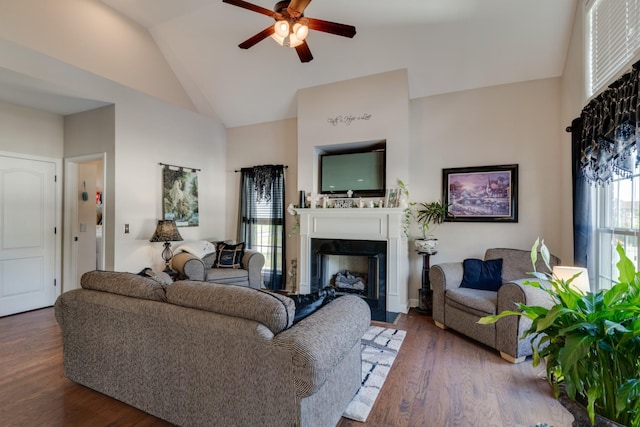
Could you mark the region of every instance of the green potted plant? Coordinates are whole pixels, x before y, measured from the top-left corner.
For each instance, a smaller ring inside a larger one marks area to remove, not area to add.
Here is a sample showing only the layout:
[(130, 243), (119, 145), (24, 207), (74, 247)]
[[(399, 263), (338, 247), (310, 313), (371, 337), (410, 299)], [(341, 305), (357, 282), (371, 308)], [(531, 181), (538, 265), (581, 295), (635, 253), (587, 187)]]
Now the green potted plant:
[[(627, 257), (621, 245), (617, 245), (619, 280), (611, 289), (584, 293), (570, 285), (577, 275), (565, 281), (549, 273), (535, 272), (535, 265), (540, 244), (540, 254), (549, 268), (549, 253), (545, 245), (536, 240), (531, 252), (534, 269), (533, 275), (541, 281), (530, 281), (525, 284), (541, 289), (549, 295), (551, 302), (550, 307), (518, 305), (519, 311), (505, 311), (495, 315), (482, 318), (479, 323), (485, 324), (492, 323), (503, 317), (515, 315), (528, 317), (533, 322), (525, 334), (532, 336), (533, 365), (537, 366), (541, 360), (545, 360), (547, 377), (553, 386), (557, 398), (563, 390), (570, 401), (579, 403), (586, 407), (590, 424), (614, 426), (603, 418), (625, 426), (640, 426), (640, 273), (636, 272), (633, 262)], [(579, 417), (574, 413), (577, 423)]]
[(436, 226), (440, 224), (447, 218), (449, 205), (439, 201), (418, 203), (409, 201), (409, 191), (407, 186), (402, 180), (398, 180), (401, 196), (405, 200), (404, 219), (403, 230), (406, 237), (411, 238), (410, 230), (412, 221), (415, 221), (420, 230), (420, 237), (415, 239), (415, 247), (419, 252), (433, 253), (437, 250), (438, 244), (438, 240), (432, 233)]
[(417, 249), (422, 252), (433, 253), (437, 250), (438, 244), (438, 239), (432, 234), (435, 227), (443, 222), (446, 218), (448, 214), (448, 209), (449, 205), (445, 204), (440, 201), (433, 201), (435, 202), (424, 203), (420, 203), (416, 206), (420, 207), (416, 211), (415, 218), (421, 230), (421, 239), (416, 239), (415, 244)]

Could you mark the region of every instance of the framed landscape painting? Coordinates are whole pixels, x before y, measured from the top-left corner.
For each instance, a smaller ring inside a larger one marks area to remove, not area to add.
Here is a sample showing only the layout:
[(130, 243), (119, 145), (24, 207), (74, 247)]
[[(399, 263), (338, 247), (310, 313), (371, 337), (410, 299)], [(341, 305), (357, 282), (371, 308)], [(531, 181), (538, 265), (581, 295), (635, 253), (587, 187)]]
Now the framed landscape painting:
[(445, 202), (449, 204), (449, 215), (446, 221), (489, 222), (518, 222), (518, 201), (517, 197), (518, 177), (518, 164), (508, 165), (456, 168), (443, 169), (443, 197)]

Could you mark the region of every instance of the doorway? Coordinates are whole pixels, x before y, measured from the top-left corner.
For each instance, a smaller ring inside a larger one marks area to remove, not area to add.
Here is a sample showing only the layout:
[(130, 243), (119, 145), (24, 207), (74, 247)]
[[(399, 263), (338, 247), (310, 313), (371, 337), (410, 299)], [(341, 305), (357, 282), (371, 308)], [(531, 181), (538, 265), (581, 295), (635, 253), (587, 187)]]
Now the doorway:
[(64, 276), (64, 291), (80, 288), (80, 278), (85, 272), (104, 269), (105, 261), (105, 222), (103, 218), (106, 203), (105, 194), (106, 153), (76, 157), (65, 158), (65, 231), (64, 235), (65, 249)]

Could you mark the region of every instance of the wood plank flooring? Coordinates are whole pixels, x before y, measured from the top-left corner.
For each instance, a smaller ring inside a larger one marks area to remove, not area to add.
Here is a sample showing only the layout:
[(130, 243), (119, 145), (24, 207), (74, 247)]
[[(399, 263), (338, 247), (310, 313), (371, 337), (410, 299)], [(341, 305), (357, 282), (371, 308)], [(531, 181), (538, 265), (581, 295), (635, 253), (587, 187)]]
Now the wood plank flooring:
[[(434, 326), (431, 318), (411, 312), (400, 316), (394, 327), (407, 330), (407, 336), (366, 423), (342, 419), (338, 427), (401, 426), (453, 427), (479, 426), (535, 426), (538, 422), (557, 427), (571, 426), (572, 417), (554, 398), (541, 368), (533, 369), (529, 360), (519, 365), (512, 365), (502, 360), (496, 352), (449, 330), (443, 331)], [(67, 380), (63, 375), (61, 335), (51, 307), (27, 313), (0, 318), (0, 425), (4, 427), (22, 426), (166, 426), (170, 424), (111, 398)], [(383, 326), (391, 325), (375, 322)]]

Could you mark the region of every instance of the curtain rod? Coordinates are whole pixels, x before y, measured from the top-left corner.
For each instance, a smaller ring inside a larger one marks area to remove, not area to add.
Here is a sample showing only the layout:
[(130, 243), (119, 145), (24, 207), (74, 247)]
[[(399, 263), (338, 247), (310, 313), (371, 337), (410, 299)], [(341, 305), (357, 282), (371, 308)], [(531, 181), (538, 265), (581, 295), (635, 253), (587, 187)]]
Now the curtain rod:
[(180, 166), (168, 164), (163, 163), (159, 163), (159, 165), (170, 167), (174, 167), (180, 169), (189, 169), (193, 171), (201, 171), (201, 169), (197, 168), (193, 168)]
[[(286, 165), (268, 165), (271, 166), (283, 166), (284, 169), (288, 169), (288, 166)], [(242, 169), (238, 169), (233, 171), (236, 173), (238, 173), (242, 171)]]

